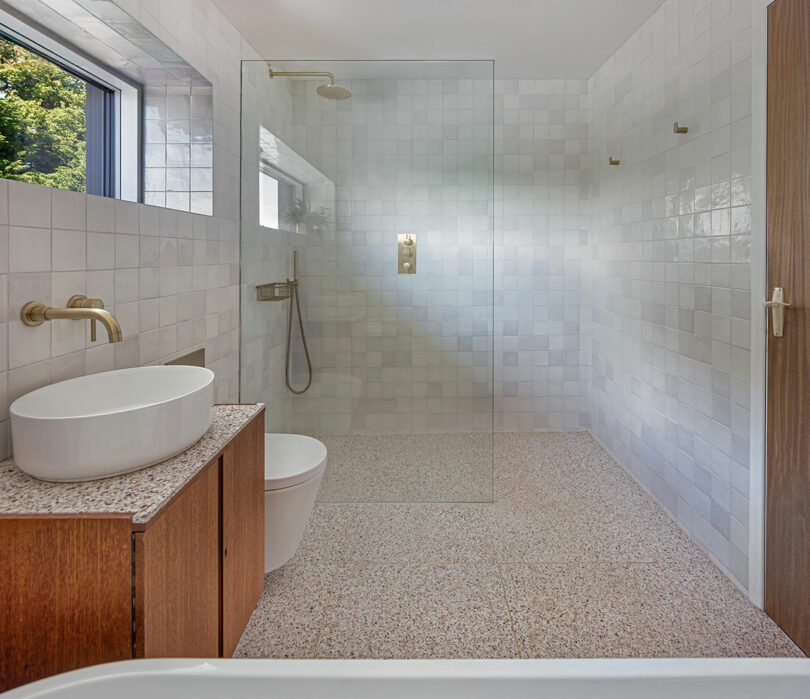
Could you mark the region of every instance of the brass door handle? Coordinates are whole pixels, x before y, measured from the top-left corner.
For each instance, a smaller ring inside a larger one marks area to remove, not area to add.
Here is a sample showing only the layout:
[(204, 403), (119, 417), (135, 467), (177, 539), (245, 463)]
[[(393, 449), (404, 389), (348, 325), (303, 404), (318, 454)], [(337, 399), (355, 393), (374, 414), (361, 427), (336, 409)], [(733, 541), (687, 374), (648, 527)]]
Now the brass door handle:
[(784, 289), (781, 287), (774, 287), (772, 294), (772, 300), (764, 302), (764, 306), (771, 309), (773, 331), (774, 337), (782, 337), (784, 329), (784, 313), (785, 309), (790, 308), (791, 304), (784, 302)]

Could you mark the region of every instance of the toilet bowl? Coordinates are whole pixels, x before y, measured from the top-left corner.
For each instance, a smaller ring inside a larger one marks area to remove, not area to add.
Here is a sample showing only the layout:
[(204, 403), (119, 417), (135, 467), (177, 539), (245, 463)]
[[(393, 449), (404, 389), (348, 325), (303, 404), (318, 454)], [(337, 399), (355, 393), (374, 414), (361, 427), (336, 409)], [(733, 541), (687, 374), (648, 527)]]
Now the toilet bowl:
[(304, 435), (265, 433), (265, 573), (269, 572), (285, 564), (295, 553), (301, 541), (306, 525), (311, 514), (326, 464), (327, 448), (318, 440)]

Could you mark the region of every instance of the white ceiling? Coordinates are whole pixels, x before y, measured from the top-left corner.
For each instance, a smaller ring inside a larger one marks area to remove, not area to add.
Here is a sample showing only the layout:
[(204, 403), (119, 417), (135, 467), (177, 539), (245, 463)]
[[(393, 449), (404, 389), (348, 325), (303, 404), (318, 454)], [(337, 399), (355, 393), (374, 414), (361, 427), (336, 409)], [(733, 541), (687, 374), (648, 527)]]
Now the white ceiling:
[(214, 0), (220, 8), (263, 57), (270, 59), (495, 59), (496, 75), (502, 78), (588, 78), (662, 4), (663, 0)]

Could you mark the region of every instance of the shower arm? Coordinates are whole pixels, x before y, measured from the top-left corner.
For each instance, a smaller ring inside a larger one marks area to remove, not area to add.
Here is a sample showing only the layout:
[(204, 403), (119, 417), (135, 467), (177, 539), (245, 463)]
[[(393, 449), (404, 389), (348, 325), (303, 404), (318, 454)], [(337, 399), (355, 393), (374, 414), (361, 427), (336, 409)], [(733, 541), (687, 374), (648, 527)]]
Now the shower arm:
[(335, 85), (335, 78), (333, 74), (328, 72), (296, 71), (275, 71), (271, 68), (268, 68), (269, 77), (272, 79), (277, 76), (282, 77), (328, 77), (331, 85)]

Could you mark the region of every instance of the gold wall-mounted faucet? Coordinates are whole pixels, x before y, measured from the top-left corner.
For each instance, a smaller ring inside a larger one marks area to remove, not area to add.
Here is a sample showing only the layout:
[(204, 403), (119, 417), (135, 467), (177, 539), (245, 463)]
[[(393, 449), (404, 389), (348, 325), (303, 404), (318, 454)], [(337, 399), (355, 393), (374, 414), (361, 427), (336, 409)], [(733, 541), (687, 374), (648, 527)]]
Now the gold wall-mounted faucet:
[(100, 299), (89, 299), (83, 295), (74, 295), (69, 300), (66, 308), (51, 307), (36, 301), (26, 303), (22, 309), (20, 315), (22, 322), (27, 326), (36, 327), (47, 321), (59, 319), (67, 319), (74, 320), (91, 319), (91, 341), (96, 342), (96, 321), (100, 322), (106, 329), (109, 343), (121, 342), (122, 338), (122, 333), (120, 325), (116, 318), (108, 311), (104, 309), (104, 302)]

